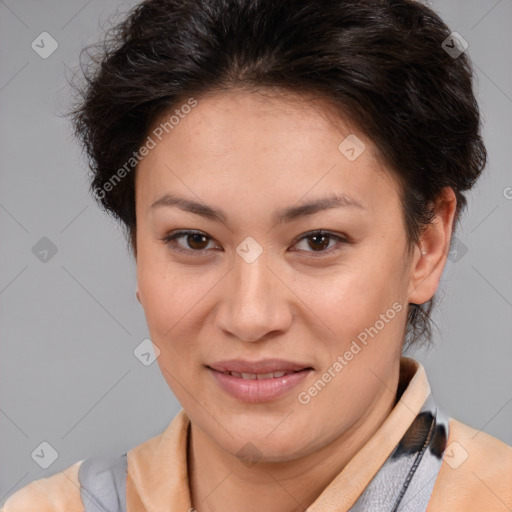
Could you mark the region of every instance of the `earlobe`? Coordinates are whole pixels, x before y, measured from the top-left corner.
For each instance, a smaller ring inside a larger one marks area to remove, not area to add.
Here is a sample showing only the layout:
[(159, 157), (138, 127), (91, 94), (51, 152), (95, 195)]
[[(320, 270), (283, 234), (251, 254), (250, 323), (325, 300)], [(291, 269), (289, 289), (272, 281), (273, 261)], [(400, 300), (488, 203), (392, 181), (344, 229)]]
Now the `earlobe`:
[(422, 304), (431, 299), (437, 290), (449, 251), (456, 205), (456, 197), (452, 187), (445, 187), (442, 191), (436, 205), (436, 216), (422, 235), (417, 256), (413, 260), (408, 298), (409, 303)]

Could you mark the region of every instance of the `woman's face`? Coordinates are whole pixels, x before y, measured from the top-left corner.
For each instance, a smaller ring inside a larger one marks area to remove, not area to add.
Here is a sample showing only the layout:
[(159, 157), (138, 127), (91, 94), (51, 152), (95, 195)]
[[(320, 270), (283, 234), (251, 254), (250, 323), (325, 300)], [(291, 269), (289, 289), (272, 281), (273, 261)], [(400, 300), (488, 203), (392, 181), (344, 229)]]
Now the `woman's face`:
[[(372, 144), (359, 132), (334, 126), (322, 113), (321, 103), (275, 96), (271, 99), (253, 93), (236, 91), (199, 98), (194, 107), (180, 109), (172, 127), (157, 131), (161, 138), (138, 166), (136, 180), (138, 297), (144, 309), (152, 341), (160, 350), (158, 361), (163, 375), (193, 423), (226, 452), (235, 454), (252, 447), (264, 460), (287, 460), (305, 455), (356, 429), (384, 398), (387, 404), (395, 394), (408, 302), (413, 302), (416, 285), (410, 277), (419, 251), (408, 259), (398, 184), (376, 157)], [(190, 230), (198, 234), (185, 234), (165, 242), (165, 237), (179, 230)], [(366, 147), (354, 144), (353, 135), (339, 147), (349, 134), (354, 134)]]

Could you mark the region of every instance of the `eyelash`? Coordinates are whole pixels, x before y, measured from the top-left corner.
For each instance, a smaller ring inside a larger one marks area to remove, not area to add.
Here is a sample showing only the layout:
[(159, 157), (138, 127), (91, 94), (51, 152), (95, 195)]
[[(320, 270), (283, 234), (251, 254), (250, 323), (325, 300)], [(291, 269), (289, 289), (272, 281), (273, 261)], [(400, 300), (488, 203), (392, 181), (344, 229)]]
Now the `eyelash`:
[[(199, 257), (204, 255), (209, 249), (198, 250), (188, 249), (184, 249), (178, 246), (174, 243), (176, 239), (196, 234), (204, 236), (210, 240), (214, 240), (204, 233), (199, 231), (187, 230), (180, 230), (170, 233), (161, 239), (164, 244), (170, 246), (172, 250), (189, 255), (197, 256)], [(340, 249), (339, 245), (349, 243), (347, 239), (343, 237), (327, 231), (321, 230), (314, 230), (304, 234), (292, 245), (295, 245), (303, 240), (307, 240), (315, 235), (322, 236), (327, 236), (331, 239), (336, 239), (339, 243), (327, 250), (315, 251), (304, 251), (311, 253), (311, 256), (315, 258), (322, 257), (339, 251)]]

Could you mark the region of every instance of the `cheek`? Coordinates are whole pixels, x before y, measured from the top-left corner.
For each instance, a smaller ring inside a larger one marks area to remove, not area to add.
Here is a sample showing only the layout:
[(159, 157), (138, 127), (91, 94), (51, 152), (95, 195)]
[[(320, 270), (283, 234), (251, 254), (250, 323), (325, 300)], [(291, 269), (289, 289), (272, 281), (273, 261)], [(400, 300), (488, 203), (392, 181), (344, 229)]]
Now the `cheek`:
[[(322, 325), (329, 334), (321, 337), (325, 340), (330, 339), (330, 350), (337, 353), (359, 336), (364, 340), (366, 332), (369, 339), (368, 328), (375, 336), (375, 331), (370, 328), (377, 323), (380, 338), (385, 337), (396, 338), (396, 334), (400, 332), (402, 321), (400, 312), (404, 307), (402, 303), (404, 295), (402, 271), (399, 258), (379, 261), (373, 256), (365, 262), (362, 257), (358, 264), (341, 268), (319, 279), (318, 277), (298, 281), (297, 286), (300, 286), (299, 295), (310, 310), (322, 321)], [(380, 318), (384, 315), (384, 327)]]
[(164, 333), (171, 329), (178, 320), (194, 313), (194, 307), (207, 292), (207, 284), (204, 279), (200, 279), (200, 269), (187, 270), (177, 265), (172, 265), (159, 256), (145, 255), (138, 260), (137, 278), (139, 290), (143, 307), (145, 312), (149, 327)]
[(142, 298), (142, 302), (149, 328), (160, 330), (167, 326), (167, 330), (171, 327), (173, 318), (178, 317), (180, 306), (183, 302), (177, 299), (176, 295), (179, 289), (179, 284), (178, 280), (173, 280), (169, 274), (160, 272), (156, 268), (152, 268), (144, 268), (139, 272), (138, 283), (139, 290)]
[(197, 347), (194, 346), (192, 333), (201, 323), (194, 315), (194, 306), (197, 302), (196, 293), (196, 287), (189, 282), (189, 286), (178, 273), (169, 271), (165, 272), (158, 268), (149, 266), (142, 268), (139, 274), (139, 289), (141, 294), (145, 316), (151, 340), (159, 348), (160, 352), (157, 362), (164, 378), (179, 400), (186, 400), (186, 396), (182, 396), (179, 383), (188, 381), (187, 370), (190, 366), (190, 361), (194, 360)]
[(149, 332), (152, 340), (160, 349), (159, 365), (163, 368), (179, 372), (188, 365), (198, 354), (199, 348), (194, 340), (200, 339), (200, 331), (206, 323), (205, 316), (208, 312), (207, 302), (209, 294), (220, 277), (203, 272), (198, 268), (188, 268), (156, 259), (141, 258), (138, 263), (138, 286)]
[(357, 268), (343, 269), (334, 272), (329, 276), (322, 279), (315, 278), (305, 282), (300, 295), (305, 298), (304, 302), (314, 310), (328, 325), (349, 327), (373, 312), (378, 311), (382, 304), (386, 304), (387, 298), (391, 296), (390, 290), (391, 278), (387, 279), (379, 272), (372, 268), (361, 266)]

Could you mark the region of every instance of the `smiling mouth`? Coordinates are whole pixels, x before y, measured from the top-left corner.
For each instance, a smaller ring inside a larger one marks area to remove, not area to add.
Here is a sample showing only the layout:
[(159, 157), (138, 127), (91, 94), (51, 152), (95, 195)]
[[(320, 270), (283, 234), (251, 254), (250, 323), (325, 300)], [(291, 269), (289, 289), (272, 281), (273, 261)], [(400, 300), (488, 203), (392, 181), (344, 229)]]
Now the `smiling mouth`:
[[(260, 403), (273, 401), (285, 396), (294, 388), (306, 379), (314, 369), (301, 364), (280, 361), (252, 363), (230, 361), (229, 363), (215, 364), (211, 366), (205, 365), (208, 369), (221, 389), (236, 399), (248, 403)], [(243, 371), (236, 371), (229, 368), (231, 366)]]

